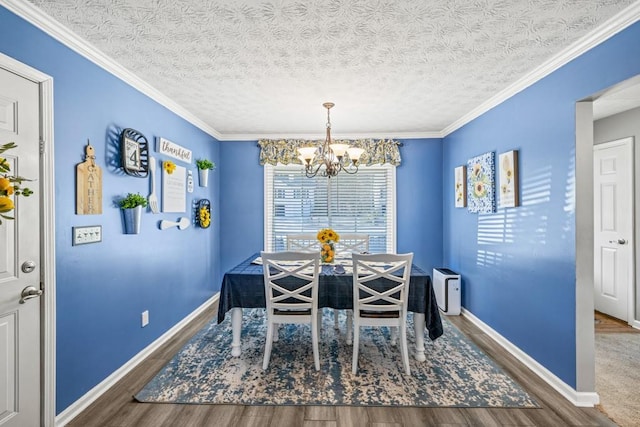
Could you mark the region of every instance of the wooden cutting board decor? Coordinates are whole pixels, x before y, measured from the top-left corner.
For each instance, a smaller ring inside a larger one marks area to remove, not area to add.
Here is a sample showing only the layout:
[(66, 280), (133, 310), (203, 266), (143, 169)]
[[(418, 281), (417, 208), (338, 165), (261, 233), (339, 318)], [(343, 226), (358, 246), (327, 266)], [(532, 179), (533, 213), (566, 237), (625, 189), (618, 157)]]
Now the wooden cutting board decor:
[(85, 215), (102, 214), (102, 171), (100, 167), (96, 165), (95, 158), (95, 151), (88, 141), (85, 148), (86, 154), (85, 161), (76, 165), (77, 200), (76, 198), (76, 214), (81, 215)]

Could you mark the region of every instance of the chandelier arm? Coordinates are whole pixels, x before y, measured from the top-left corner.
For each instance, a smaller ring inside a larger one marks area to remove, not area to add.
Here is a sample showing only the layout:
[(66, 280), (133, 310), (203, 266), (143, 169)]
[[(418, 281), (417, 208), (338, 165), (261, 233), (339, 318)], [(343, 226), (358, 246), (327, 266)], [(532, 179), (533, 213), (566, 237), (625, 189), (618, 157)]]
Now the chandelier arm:
[(313, 168), (310, 164), (309, 167), (305, 167), (305, 174), (308, 178), (312, 178), (316, 176), (319, 172), (323, 164), (319, 164), (313, 171)]
[(354, 170), (350, 171), (349, 169), (342, 166), (341, 167), (340, 169), (346, 173), (352, 175), (357, 173), (358, 171), (358, 165), (356, 165)]

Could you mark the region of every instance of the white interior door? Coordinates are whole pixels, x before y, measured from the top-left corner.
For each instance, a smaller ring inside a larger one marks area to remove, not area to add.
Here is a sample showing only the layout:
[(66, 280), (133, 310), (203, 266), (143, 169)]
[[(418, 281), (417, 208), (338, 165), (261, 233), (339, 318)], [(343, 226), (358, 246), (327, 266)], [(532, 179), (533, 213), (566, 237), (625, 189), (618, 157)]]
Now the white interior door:
[(629, 322), (629, 312), (630, 291), (634, 281), (633, 243), (633, 205), (634, 201), (633, 186), (633, 138), (630, 137), (594, 146), (594, 286), (595, 310)]
[(29, 197), (19, 197), (14, 200), (16, 208), (12, 213), (16, 220), (2, 220), (0, 227), (0, 427), (18, 427), (37, 426), (41, 424), (41, 347), (41, 303), (38, 297), (20, 301), (24, 289), (30, 287), (39, 290), (41, 286), (40, 237), (40, 203), (39, 176), (40, 164), (39, 143), (40, 137), (39, 88), (38, 84), (0, 68), (0, 144), (15, 142), (19, 147), (1, 154), (11, 165), (11, 173), (35, 180), (25, 185), (35, 192)]

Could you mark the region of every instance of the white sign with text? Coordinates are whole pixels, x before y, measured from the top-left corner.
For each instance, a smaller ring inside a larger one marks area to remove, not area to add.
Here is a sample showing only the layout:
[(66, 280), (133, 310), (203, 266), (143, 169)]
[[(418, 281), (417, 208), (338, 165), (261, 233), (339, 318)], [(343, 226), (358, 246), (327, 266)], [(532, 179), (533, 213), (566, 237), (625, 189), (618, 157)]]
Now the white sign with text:
[(158, 153), (163, 154), (181, 161), (191, 164), (192, 162), (192, 151), (187, 149), (164, 138), (158, 137), (157, 140), (157, 149)]
[(166, 170), (163, 170), (162, 179), (162, 212), (186, 212), (186, 168), (177, 165), (175, 169), (170, 175)]

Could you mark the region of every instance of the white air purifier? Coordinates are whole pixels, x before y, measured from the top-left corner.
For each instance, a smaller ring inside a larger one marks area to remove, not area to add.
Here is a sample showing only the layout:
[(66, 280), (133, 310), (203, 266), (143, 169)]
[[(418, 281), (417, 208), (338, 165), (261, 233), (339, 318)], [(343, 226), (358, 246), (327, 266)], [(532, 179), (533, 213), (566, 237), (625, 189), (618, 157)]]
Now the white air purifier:
[(449, 269), (445, 268), (433, 268), (433, 284), (437, 302), (440, 309), (445, 315), (459, 315), (461, 311), (461, 279), (460, 275)]

